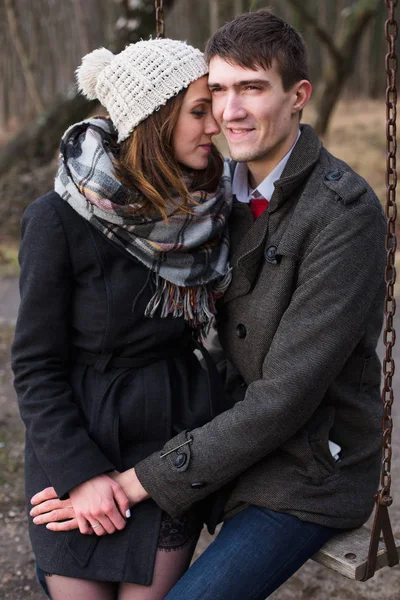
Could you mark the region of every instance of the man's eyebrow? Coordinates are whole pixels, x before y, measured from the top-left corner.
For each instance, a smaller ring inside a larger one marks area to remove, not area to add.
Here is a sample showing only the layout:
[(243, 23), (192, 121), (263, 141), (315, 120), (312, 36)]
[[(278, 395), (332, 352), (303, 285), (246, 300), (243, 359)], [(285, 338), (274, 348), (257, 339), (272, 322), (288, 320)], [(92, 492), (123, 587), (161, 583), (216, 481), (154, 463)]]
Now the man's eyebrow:
[(269, 80), (267, 79), (260, 78), (256, 78), (254, 79), (248, 79), (239, 81), (236, 85), (235, 83), (234, 85), (241, 86), (245, 85), (254, 84), (271, 85)]
[[(251, 79), (241, 80), (233, 84), (233, 87), (241, 87), (247, 85), (254, 85), (254, 84), (270, 86), (271, 84), (269, 80), (268, 79), (258, 78), (254, 78), (256, 79)], [(224, 87), (223, 85), (217, 82), (216, 83), (210, 82), (208, 82), (208, 87), (211, 88), (220, 87)]]

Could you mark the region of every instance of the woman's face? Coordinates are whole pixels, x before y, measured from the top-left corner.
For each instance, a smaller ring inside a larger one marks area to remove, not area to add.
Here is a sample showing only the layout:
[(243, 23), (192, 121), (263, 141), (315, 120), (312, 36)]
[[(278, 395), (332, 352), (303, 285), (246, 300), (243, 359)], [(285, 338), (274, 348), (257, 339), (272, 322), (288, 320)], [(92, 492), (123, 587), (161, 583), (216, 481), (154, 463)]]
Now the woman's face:
[(219, 127), (212, 114), (211, 107), (211, 96), (207, 84), (207, 75), (190, 84), (184, 97), (177, 122), (174, 130), (172, 139), (175, 156), (178, 162), (192, 169), (201, 170), (207, 167), (212, 144), (211, 140), (212, 136), (219, 133)]

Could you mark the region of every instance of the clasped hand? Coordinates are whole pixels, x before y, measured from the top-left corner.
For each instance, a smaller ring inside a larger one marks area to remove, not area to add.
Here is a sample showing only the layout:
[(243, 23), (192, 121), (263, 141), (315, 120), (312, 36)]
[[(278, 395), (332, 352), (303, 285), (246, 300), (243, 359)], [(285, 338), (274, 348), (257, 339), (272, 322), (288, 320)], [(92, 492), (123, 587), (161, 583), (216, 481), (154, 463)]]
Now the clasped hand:
[(82, 534), (95, 534), (100, 536), (124, 529), (129, 512), (129, 507), (149, 497), (137, 478), (133, 468), (123, 473), (116, 472), (97, 476), (71, 489), (68, 500), (59, 500), (53, 487), (46, 488), (31, 498), (33, 507), (30, 513), (35, 524), (40, 525), (45, 524), (47, 528), (53, 531), (67, 531), (78, 528)]

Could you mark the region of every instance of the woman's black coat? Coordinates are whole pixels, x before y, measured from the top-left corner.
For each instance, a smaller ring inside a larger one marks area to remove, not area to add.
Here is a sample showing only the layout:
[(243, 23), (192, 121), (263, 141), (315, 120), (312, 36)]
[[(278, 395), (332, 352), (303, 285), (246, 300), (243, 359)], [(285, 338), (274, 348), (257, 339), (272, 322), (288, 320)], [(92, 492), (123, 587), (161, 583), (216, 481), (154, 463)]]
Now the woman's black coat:
[[(209, 420), (207, 375), (191, 351), (187, 350), (187, 329), (182, 318), (144, 318), (144, 310), (152, 294), (152, 280), (149, 270), (98, 232), (53, 191), (29, 206), (22, 220), (21, 271), (21, 303), (12, 352), (12, 363), (21, 414), (26, 426), (26, 499), (51, 484), (62, 499), (72, 488), (96, 475), (114, 470), (125, 470), (164, 445), (174, 432)], [(112, 581), (131, 581), (144, 584), (151, 583), (161, 512), (150, 499), (134, 509), (125, 530), (109, 536), (83, 536), (77, 531), (57, 534), (30, 522), (31, 541), (39, 564), (44, 571), (72, 576)], [(122, 368), (118, 361), (122, 357), (130, 358), (132, 366)], [(199, 416), (199, 411), (204, 404), (208, 407)]]

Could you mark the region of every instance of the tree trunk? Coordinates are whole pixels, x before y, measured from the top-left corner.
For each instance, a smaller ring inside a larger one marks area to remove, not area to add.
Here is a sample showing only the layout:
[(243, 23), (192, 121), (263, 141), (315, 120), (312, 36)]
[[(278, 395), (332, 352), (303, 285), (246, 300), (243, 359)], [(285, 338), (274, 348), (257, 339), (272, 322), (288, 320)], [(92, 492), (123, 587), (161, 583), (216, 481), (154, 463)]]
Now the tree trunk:
[[(96, 107), (96, 102), (89, 102), (73, 88), (66, 94), (58, 98), (46, 109), (0, 150), (0, 197), (7, 200), (2, 204), (2, 219), (0, 225), (0, 234), (5, 232), (16, 235), (18, 231), (18, 224), (24, 209), (34, 198), (46, 192), (51, 188), (56, 166), (54, 161), (62, 134), (73, 123), (85, 119)], [(112, 43), (105, 43), (115, 52), (121, 51), (127, 44), (154, 33), (155, 26), (154, 11), (154, 4), (152, 0), (143, 0), (135, 5), (135, 10), (129, 7), (132, 3), (125, 0), (120, 4), (122, 12), (123, 22), (119, 21)], [(164, 8), (171, 7), (173, 0), (164, 0)]]
[(336, 104), (340, 96), (346, 80), (349, 74), (344, 64), (340, 65), (335, 65), (332, 63), (325, 69), (324, 80), (319, 90), (319, 94), (316, 101), (316, 117), (313, 125), (318, 135), (322, 135), (326, 133), (329, 123), (331, 117)]
[(20, 62), (22, 71), (25, 81), (27, 91), (31, 98), (34, 107), (37, 113), (43, 112), (45, 106), (39, 90), (36, 84), (28, 53), (24, 46), (18, 25), (18, 21), (14, 2), (11, 0), (5, 0), (5, 3), (7, 18), (14, 46)]
[(70, 124), (84, 119), (97, 103), (87, 101), (83, 96), (72, 91), (70, 95), (58, 98), (49, 108), (38, 116), (2, 149), (0, 153), (0, 178), (10, 169), (20, 165), (23, 170), (35, 168), (52, 160), (58, 147), (62, 135)]
[(347, 80), (352, 72), (359, 45), (366, 27), (370, 20), (376, 15), (380, 0), (358, 0), (350, 7), (346, 11), (342, 11), (338, 28), (340, 32), (335, 40), (331, 33), (320, 24), (313, 14), (306, 9), (302, 0), (287, 0), (306, 20), (313, 29), (315, 33), (328, 50), (330, 55), (330, 63), (326, 69), (316, 99), (316, 119), (313, 126), (320, 136), (326, 133), (333, 110)]
[(339, 51), (341, 55), (341, 60), (332, 61), (330, 68), (327, 71), (317, 99), (316, 118), (314, 125), (316, 132), (320, 135), (324, 135), (328, 128), (329, 121), (336, 103), (342, 92), (346, 82), (352, 73), (358, 49), (367, 25), (377, 12), (379, 0), (359, 0), (347, 18), (347, 23), (344, 23), (342, 35), (338, 43)]
[(87, 54), (91, 51), (89, 39), (88, 26), (86, 15), (80, 0), (73, 0), (72, 4), (73, 4), (79, 32), (79, 39), (83, 54)]
[(244, 7), (243, 0), (234, 0), (233, 7), (234, 5), (234, 12), (235, 16), (239, 15), (243, 13), (244, 13)]
[(210, 29), (210, 36), (212, 36), (218, 28), (219, 26), (219, 0), (209, 0), (209, 7)]
[[(24, 169), (34, 166), (42, 165), (51, 160), (57, 150), (61, 136), (65, 130), (70, 124), (85, 119), (95, 107), (97, 103), (87, 101), (84, 97), (77, 93), (75, 89), (71, 89), (65, 96), (60, 97), (23, 129), (21, 133), (0, 150), (0, 177), (16, 164), (22, 164)], [(154, 31), (154, 15), (149, 12), (149, 2), (142, 3), (142, 11), (130, 9), (127, 1), (120, 5), (124, 11), (123, 17), (126, 22), (123, 27), (119, 27), (118, 33), (115, 37), (113, 50), (118, 52), (134, 39), (145, 38)], [(172, 0), (163, 4), (172, 6)], [(143, 17), (142, 21), (138, 20), (141, 15)]]
[(368, 91), (370, 97), (375, 98), (375, 99), (381, 97), (384, 93), (386, 82), (386, 75), (384, 67), (384, 60), (386, 49), (383, 33), (387, 7), (382, 2), (379, 7), (376, 21), (373, 28), (371, 43), (368, 54), (369, 54), (370, 87)]

